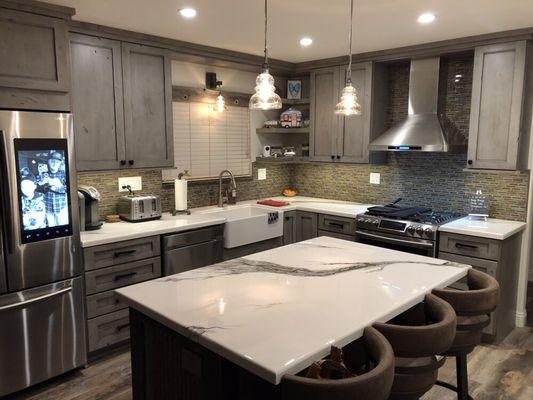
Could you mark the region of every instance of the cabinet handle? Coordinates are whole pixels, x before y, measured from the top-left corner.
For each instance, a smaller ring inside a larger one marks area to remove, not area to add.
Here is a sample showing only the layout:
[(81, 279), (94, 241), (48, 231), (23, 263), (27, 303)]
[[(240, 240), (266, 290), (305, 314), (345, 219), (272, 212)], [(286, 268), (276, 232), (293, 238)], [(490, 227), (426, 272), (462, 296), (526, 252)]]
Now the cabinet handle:
[(129, 273), (128, 273), (117, 275), (114, 277), (114, 281), (117, 281), (126, 278), (132, 277), (136, 275), (138, 273), (136, 272), (131, 272)]
[(336, 156), (337, 160), (340, 160), (342, 158), (340, 157), (342, 156), (338, 155)]
[(130, 325), (129, 323), (125, 323), (127, 324), (120, 325), (116, 327), (116, 331), (119, 332), (124, 329), (129, 327)]
[(469, 160), (467, 161), (468, 165), (472, 165), (473, 164), (473, 160)]
[(333, 155), (331, 155), (331, 159), (334, 160), (335, 158), (335, 156)]
[(344, 224), (335, 222), (327, 222), (327, 225), (341, 229), (345, 228), (344, 227)]
[(115, 258), (126, 255), (131, 255), (135, 253), (136, 253), (137, 250), (135, 249), (130, 249), (132, 250), (119, 251), (115, 252), (114, 255)]
[(134, 160), (129, 160), (128, 163), (130, 165), (134, 165)]
[(456, 243), (455, 246), (456, 248), (460, 248), (473, 249), (478, 249), (478, 246), (465, 244), (460, 243)]
[(126, 166), (126, 160), (120, 160), (120, 165), (124, 166), (125, 164)]

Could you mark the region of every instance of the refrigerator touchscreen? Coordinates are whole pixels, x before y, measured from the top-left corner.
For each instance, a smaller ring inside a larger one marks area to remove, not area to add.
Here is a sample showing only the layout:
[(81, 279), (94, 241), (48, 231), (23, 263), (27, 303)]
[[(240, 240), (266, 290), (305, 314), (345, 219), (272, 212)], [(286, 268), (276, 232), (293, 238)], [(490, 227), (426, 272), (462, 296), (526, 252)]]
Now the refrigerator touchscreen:
[(18, 190), (21, 232), (22, 243), (28, 243), (61, 237), (70, 236), (72, 232), (70, 199), (67, 142), (63, 139), (15, 139), (15, 153), (18, 175)]

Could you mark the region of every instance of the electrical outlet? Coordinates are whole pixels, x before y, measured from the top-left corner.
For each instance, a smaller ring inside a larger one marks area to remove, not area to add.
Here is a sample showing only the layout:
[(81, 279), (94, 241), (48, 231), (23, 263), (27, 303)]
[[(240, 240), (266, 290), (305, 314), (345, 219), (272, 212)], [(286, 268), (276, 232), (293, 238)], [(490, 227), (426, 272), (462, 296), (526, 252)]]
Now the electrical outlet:
[(370, 173), (370, 183), (373, 184), (379, 185), (380, 183), (380, 173)]
[(258, 171), (258, 180), (266, 180), (266, 168), (259, 168)]
[(126, 192), (129, 190), (128, 189), (124, 187), (128, 185), (131, 186), (131, 191), (141, 191), (142, 189), (142, 177), (138, 176), (136, 177), (119, 177), (118, 180), (118, 188), (119, 192)]

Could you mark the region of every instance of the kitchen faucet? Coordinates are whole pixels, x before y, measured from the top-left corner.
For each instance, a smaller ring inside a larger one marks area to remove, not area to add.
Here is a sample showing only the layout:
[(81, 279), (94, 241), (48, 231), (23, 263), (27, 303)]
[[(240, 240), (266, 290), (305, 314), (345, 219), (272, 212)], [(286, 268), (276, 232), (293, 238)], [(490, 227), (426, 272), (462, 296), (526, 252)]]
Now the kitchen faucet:
[[(229, 204), (235, 202), (236, 198), (236, 184), (233, 173), (229, 170), (222, 170), (219, 175), (219, 192), (218, 207), (223, 207), (225, 201)], [(226, 194), (225, 198), (222, 194), (222, 180), (225, 173), (229, 174), (231, 181), (229, 190), (226, 191)]]

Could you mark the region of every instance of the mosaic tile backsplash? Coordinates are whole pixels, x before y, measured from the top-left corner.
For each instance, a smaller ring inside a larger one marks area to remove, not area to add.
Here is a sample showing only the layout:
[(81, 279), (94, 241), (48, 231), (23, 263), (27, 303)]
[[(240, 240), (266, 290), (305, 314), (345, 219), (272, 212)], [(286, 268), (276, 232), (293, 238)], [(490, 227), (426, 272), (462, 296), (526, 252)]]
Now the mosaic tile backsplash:
[[(468, 213), (469, 198), (478, 188), (488, 195), (492, 217), (522, 221), (526, 220), (529, 172), (477, 172), (465, 171), (466, 154), (437, 153), (389, 153), (387, 163), (379, 166), (339, 164), (260, 165), (267, 168), (267, 180), (257, 181), (257, 166), (254, 162), (253, 178), (242, 178), (237, 181), (238, 201), (278, 196), (285, 187), (295, 188), (301, 195), (366, 203), (384, 204), (401, 197), (404, 204), (423, 205), (440, 210)], [(439, 112), (444, 120), (447, 131), (464, 142), (468, 136), (473, 63), (472, 54), (442, 58), (439, 91)], [(162, 184), (161, 169), (146, 169), (144, 170), (104, 171), (78, 174), (78, 183), (94, 186), (101, 192), (103, 199), (100, 209), (101, 217), (116, 213), (116, 201), (122, 194), (117, 191), (118, 176), (141, 176), (143, 180), (143, 193), (150, 193), (162, 196), (163, 211), (169, 211), (174, 207), (173, 185)], [(392, 125), (404, 119), (407, 113), (409, 73), (409, 63), (402, 62), (389, 66), (389, 83), (388, 126)], [(188, 201), (190, 208), (217, 204), (218, 198), (218, 181), (189, 182)], [(369, 172), (381, 173), (381, 185), (369, 185)]]

